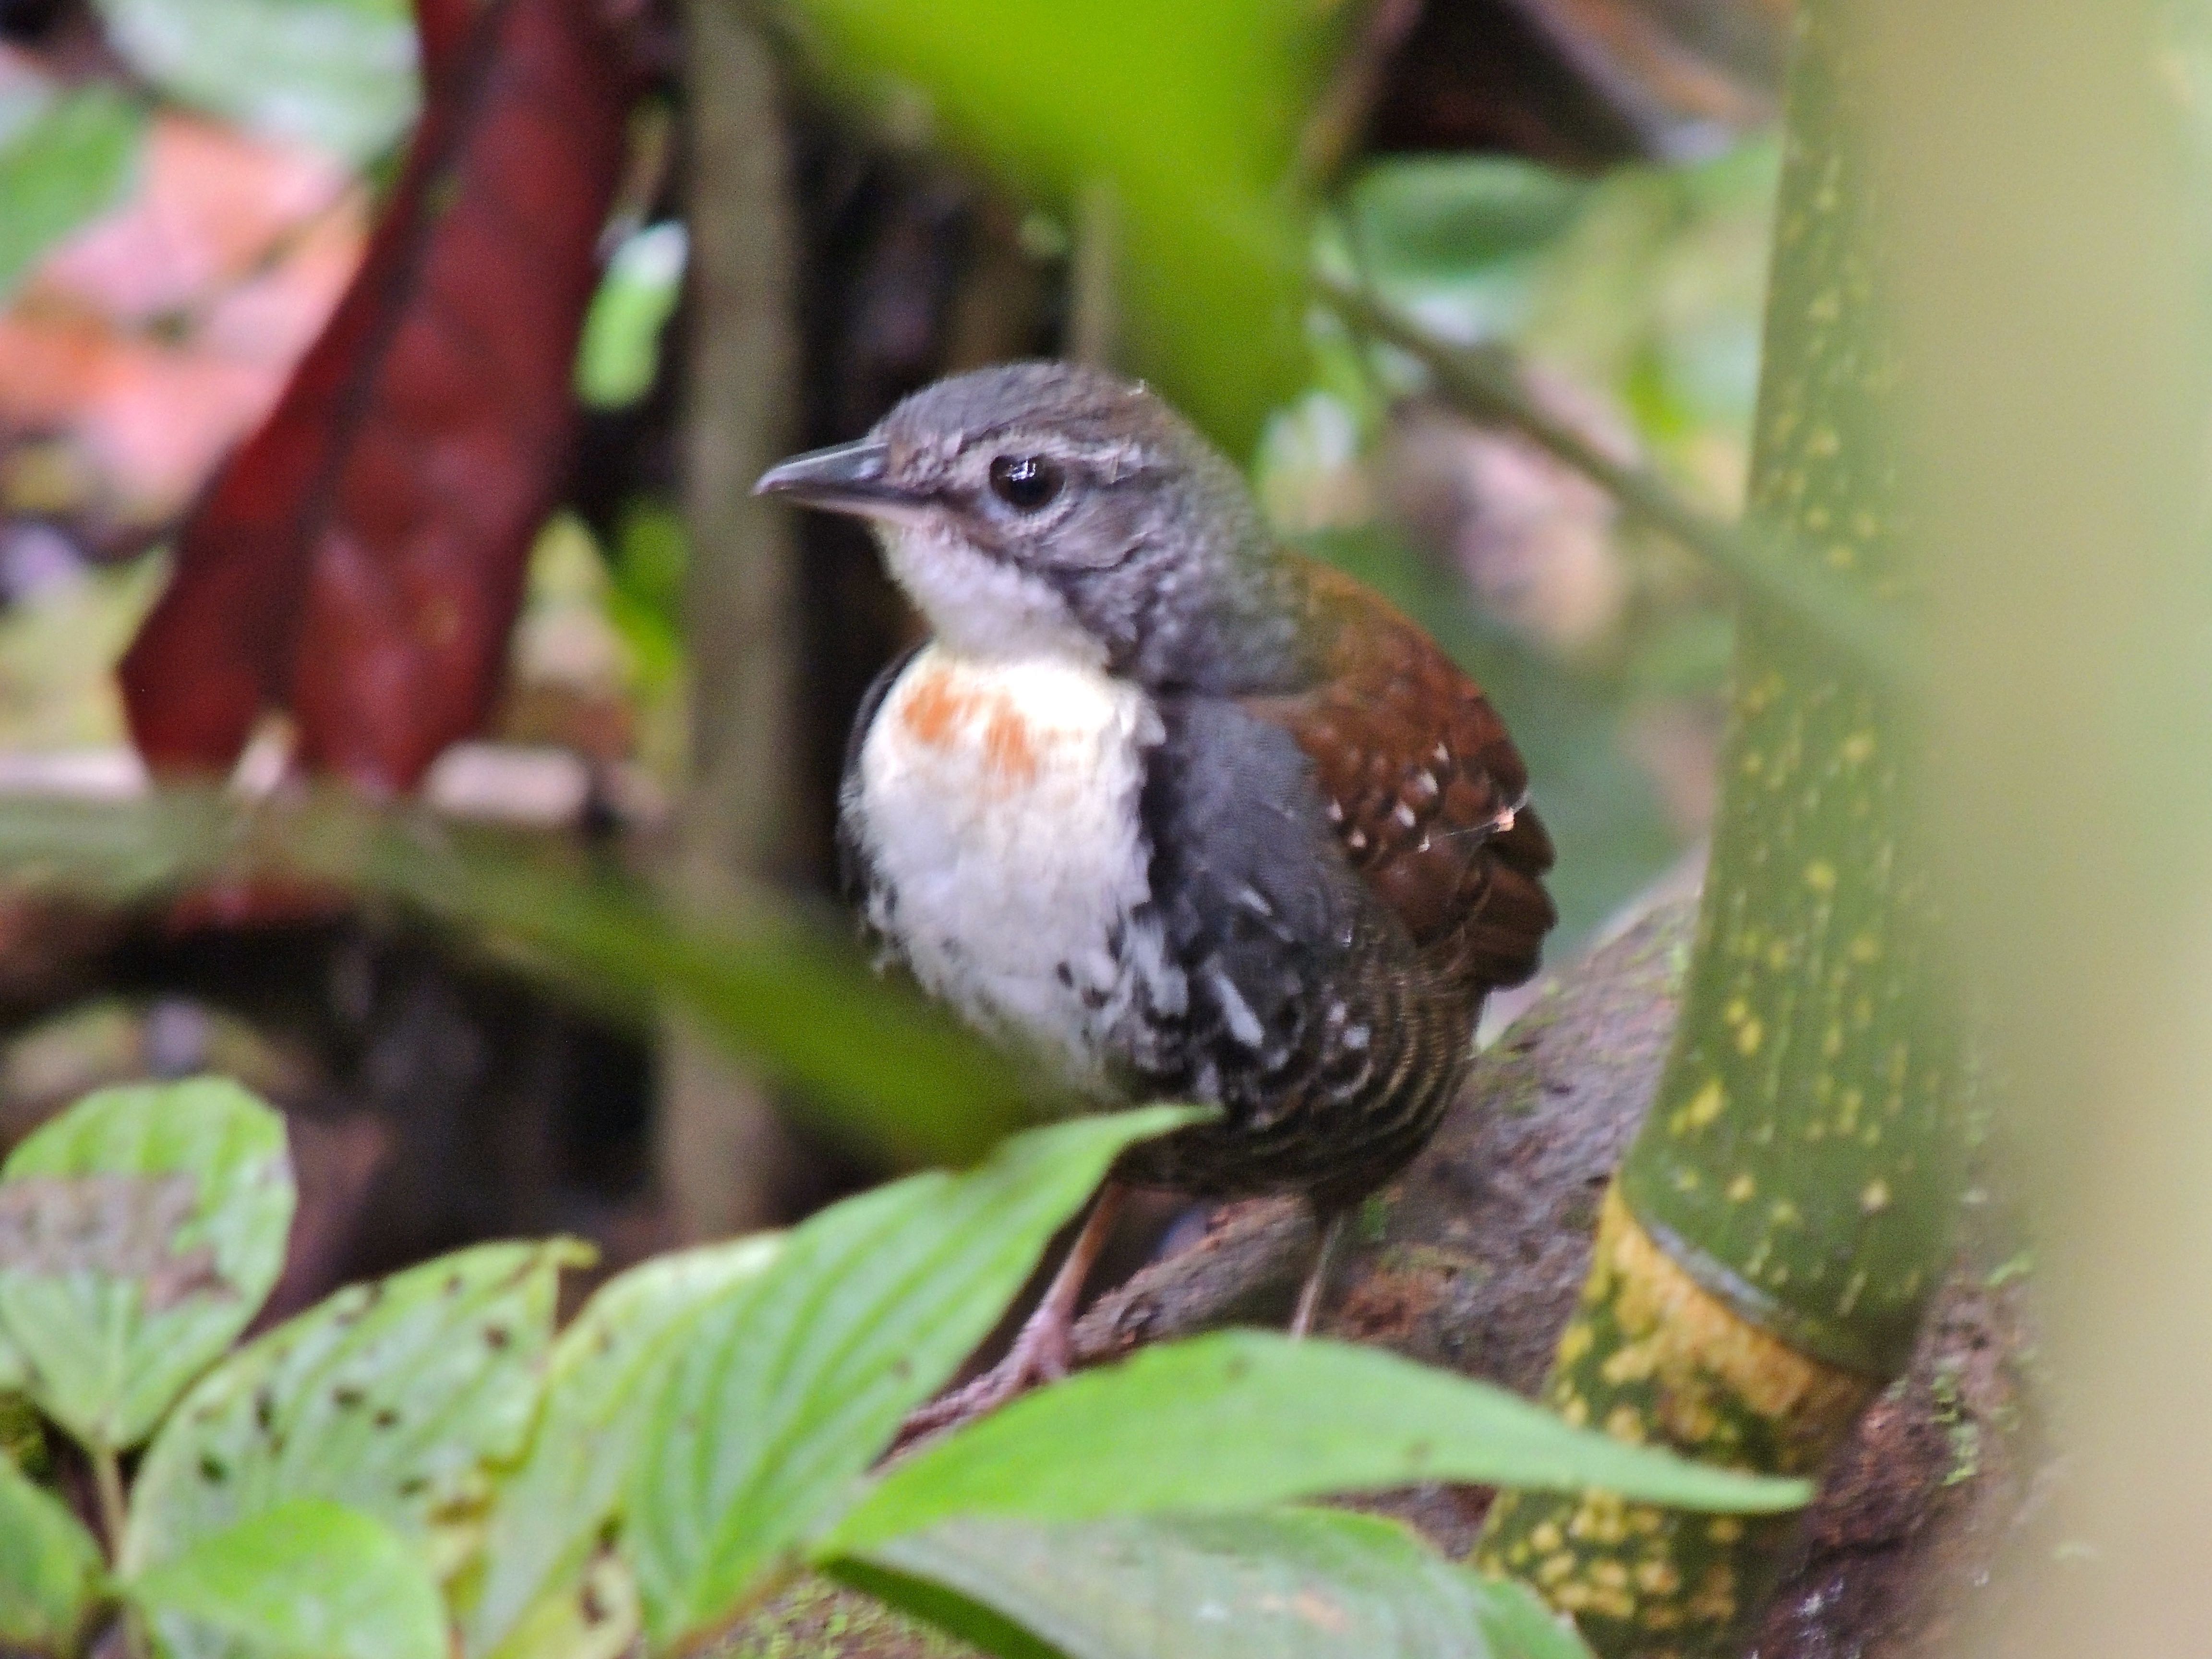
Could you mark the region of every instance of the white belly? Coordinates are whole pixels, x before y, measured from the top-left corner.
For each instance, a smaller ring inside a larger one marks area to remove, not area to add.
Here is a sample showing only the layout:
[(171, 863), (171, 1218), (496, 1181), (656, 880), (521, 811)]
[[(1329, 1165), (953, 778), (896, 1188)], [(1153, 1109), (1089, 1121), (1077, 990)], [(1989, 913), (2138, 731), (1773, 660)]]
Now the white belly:
[(887, 696), (866, 736), (847, 804), (874, 875), (869, 921), (895, 945), (920, 982), (978, 1024), (1044, 1052), (1078, 1086), (1099, 1087), (1111, 1058), (1143, 1058), (1143, 1035), (1152, 1013), (1182, 1011), (1182, 976), (1166, 961), (1158, 923), (1149, 915), (1149, 862), (1139, 812), (1146, 750), (1160, 739), (1159, 719), (1142, 690), (1080, 665), (1059, 661), (978, 662), (931, 646), (917, 655)]

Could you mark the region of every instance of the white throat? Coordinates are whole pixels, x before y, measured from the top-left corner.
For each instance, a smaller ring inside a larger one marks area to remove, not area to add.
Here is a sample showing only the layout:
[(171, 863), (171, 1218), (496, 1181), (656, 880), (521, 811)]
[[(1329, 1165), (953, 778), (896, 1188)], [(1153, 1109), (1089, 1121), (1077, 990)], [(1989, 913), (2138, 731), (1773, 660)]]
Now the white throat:
[(938, 640), (961, 656), (988, 660), (1054, 659), (1096, 667), (1105, 661), (1105, 648), (1079, 625), (1059, 593), (1042, 579), (979, 550), (938, 513), (915, 519), (878, 522), (875, 527), (893, 576), (929, 621)]

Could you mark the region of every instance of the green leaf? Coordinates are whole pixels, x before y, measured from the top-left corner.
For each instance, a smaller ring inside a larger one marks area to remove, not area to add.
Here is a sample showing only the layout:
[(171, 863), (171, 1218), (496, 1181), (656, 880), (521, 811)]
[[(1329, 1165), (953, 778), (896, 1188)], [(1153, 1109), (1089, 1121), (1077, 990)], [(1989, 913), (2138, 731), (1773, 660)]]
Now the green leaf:
[(0, 144), (0, 201), (7, 204), (0, 217), (0, 299), (4, 297), (51, 245), (122, 199), (135, 177), (144, 137), (146, 113), (141, 103), (96, 82), (46, 100), (38, 113), (8, 133)]
[(617, 409), (635, 403), (650, 391), (659, 369), (661, 335), (680, 298), (689, 247), (684, 226), (666, 221), (641, 229), (627, 237), (611, 257), (589, 308), (579, 344), (575, 368), (575, 387), (579, 400), (591, 409)]
[(645, 1422), (676, 1343), (687, 1338), (691, 1320), (703, 1306), (767, 1270), (782, 1248), (780, 1237), (769, 1236), (666, 1255), (625, 1273), (602, 1286), (553, 1345), (539, 1421), (520, 1466), (500, 1478), (483, 1528), (483, 1577), (465, 1623), (465, 1650), (471, 1656), (532, 1649), (531, 1638), (550, 1618), (548, 1601), (574, 1601), (581, 1593), (595, 1550), (627, 1485)]
[(181, 1392), (247, 1325), (281, 1272), (295, 1197), (281, 1117), (234, 1083), (211, 1079), (105, 1089), (88, 1096), (21, 1141), (0, 1170), (0, 1322), (28, 1366), (28, 1391), (42, 1409), (87, 1444), (125, 1449), (145, 1437)]
[(199, 1540), (173, 1560), (132, 1577), (125, 1588), (131, 1600), (147, 1613), (167, 1646), (189, 1650), (204, 1644), (204, 1632), (266, 1659), (446, 1659), (446, 1623), (434, 1579), (417, 1552), (389, 1527), (368, 1516), (323, 1500), (295, 1498)]
[(70, 1653), (97, 1594), (103, 1572), (98, 1545), (64, 1503), (21, 1474), (9, 1457), (0, 1454), (0, 1646), (21, 1646), (41, 1652)]
[(1398, 1488), (1440, 1480), (1562, 1492), (1598, 1488), (1639, 1500), (1696, 1510), (1768, 1513), (1801, 1506), (1810, 1496), (1808, 1482), (1760, 1478), (1711, 1468), (1569, 1425), (1549, 1411), (1511, 1394), (1374, 1349), (1246, 1331), (1219, 1334), (1143, 1352), (1121, 1365), (1089, 1371), (1025, 1397), (898, 1464), (817, 1548), (823, 1554), (851, 1553), (955, 1517), (996, 1515), (1061, 1522), (1144, 1512), (1219, 1513), (1319, 1494)]
[(1304, 366), (1294, 173), (1303, 131), (1330, 64), (1346, 10), (1259, 0), (1139, 0), (1041, 6), (1033, 0), (938, 0), (927, 6), (887, 6), (879, 0), (801, 0), (793, 11), (825, 49), (819, 56), (841, 79), (870, 87), (909, 124), (924, 112), (937, 131), (1011, 179), (1020, 194), (1066, 212), (1103, 184), (1115, 205), (1108, 217), (1121, 250), (1115, 302), (1126, 321), (1126, 368), (1151, 380), (1235, 456), (1249, 453), (1267, 410), (1293, 391)]
[(1128, 1145), (1198, 1119), (1190, 1109), (1156, 1109), (1068, 1122), (1015, 1138), (973, 1173), (921, 1175), (837, 1205), (793, 1231), (774, 1267), (705, 1310), (688, 1328), (682, 1358), (656, 1403), (629, 1496), (628, 1541), (654, 1646), (669, 1647), (724, 1619), (792, 1546), (850, 1496), (855, 1479), (885, 1447), (907, 1412), (937, 1389), (991, 1328), (1050, 1240)]
[(483, 1496), (486, 1464), (514, 1459), (530, 1431), (550, 1334), (558, 1269), (580, 1258), (577, 1245), (561, 1241), (480, 1245), (375, 1282), (346, 1288), (238, 1352), (191, 1390), (148, 1452), (137, 1481), (121, 1559), (135, 1573), (174, 1559), (198, 1542), (291, 1499), (313, 1498), (347, 1504), (417, 1540), (429, 1540), (435, 1519)]
[(169, 95), (263, 132), (306, 141), (357, 166), (380, 155), (411, 125), (418, 102), (415, 33), (405, 0), (95, 0), (111, 41), (140, 73)]
[(338, 787), (309, 791), (301, 798), (242, 803), (218, 790), (178, 787), (128, 803), (16, 796), (0, 816), (0, 875), (14, 884), (127, 905), (210, 882), (272, 878), (340, 886), (400, 904), (570, 995), (642, 1024), (672, 1004), (774, 1081), (792, 1085), (841, 1138), (893, 1164), (966, 1164), (1036, 1118), (1035, 1093), (1006, 1056), (917, 993), (899, 991), (872, 973), (847, 921), (756, 890), (727, 911), (671, 910), (631, 881), (557, 862), (531, 840), (375, 807)]
[(540, 1597), (502, 1639), (497, 1650), (498, 1659), (637, 1659), (641, 1620), (634, 1576), (621, 1555), (604, 1548), (586, 1563), (576, 1584), (560, 1594)]
[(1347, 192), (1347, 208), (1364, 259), (1376, 275), (1450, 276), (1511, 256), (1544, 249), (1572, 224), (1589, 198), (1590, 185), (1579, 179), (1524, 161), (1504, 156), (1396, 156), (1367, 167)]
[(1494, 1653), (1516, 1659), (1589, 1659), (1589, 1650), (1570, 1622), (1553, 1608), (1530, 1587), (1514, 1579), (1486, 1577), (1479, 1577), (1485, 1591), (1480, 1613), (1484, 1631)]
[(1413, 306), (1459, 338), (1487, 338), (1513, 334), (1525, 325), (1541, 295), (1547, 251), (1582, 214), (1591, 193), (1587, 182), (1510, 157), (1397, 157), (1370, 167), (1346, 193), (1340, 217), (1323, 225), (1316, 252), (1326, 266), (1371, 281), (1398, 302)]
[(1072, 1659), (1588, 1659), (1587, 1649), (1564, 1626), (1540, 1610), (1530, 1619), (1528, 1593), (1444, 1560), (1396, 1522), (1323, 1509), (1212, 1517), (1133, 1517), (1055, 1525), (971, 1519), (878, 1547), (859, 1570), (839, 1571), (873, 1593), (1010, 1659), (1028, 1659), (1034, 1649), (1005, 1639), (996, 1623), (1001, 1618)]

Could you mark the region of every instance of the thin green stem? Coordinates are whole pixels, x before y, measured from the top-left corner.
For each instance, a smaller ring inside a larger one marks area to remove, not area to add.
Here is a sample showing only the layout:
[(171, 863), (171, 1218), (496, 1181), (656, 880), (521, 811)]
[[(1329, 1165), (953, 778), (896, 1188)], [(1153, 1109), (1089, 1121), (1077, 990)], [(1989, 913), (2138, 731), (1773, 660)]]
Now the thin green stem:
[(90, 1454), (102, 1531), (111, 1563), (119, 1561), (127, 1514), (125, 1491), (118, 1455), (113, 1449), (103, 1445), (92, 1448)]
[(1827, 641), (1893, 688), (1910, 689), (1920, 676), (1905, 621), (1871, 605), (1863, 594), (1809, 561), (1788, 557), (1770, 539), (1705, 511), (1649, 466), (1616, 458), (1573, 425), (1548, 412), (1531, 392), (1513, 353), (1495, 343), (1473, 348), (1443, 342), (1368, 290), (1323, 272), (1315, 277), (1317, 295), (1352, 328), (1412, 355), (1423, 364), (1445, 397), (1471, 416), (1510, 426), (1607, 490), (1630, 515), (1667, 534), (1734, 580), (1745, 594), (1798, 620), (1814, 638)]

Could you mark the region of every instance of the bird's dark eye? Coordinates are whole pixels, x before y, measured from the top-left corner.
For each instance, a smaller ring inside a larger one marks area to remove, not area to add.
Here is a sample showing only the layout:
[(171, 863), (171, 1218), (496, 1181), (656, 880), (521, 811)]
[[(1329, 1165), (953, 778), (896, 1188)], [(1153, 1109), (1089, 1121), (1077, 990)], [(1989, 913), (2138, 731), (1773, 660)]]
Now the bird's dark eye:
[(1064, 485), (1064, 473), (1059, 465), (1042, 456), (1001, 456), (991, 461), (988, 474), (991, 489), (1003, 501), (1022, 513), (1039, 511), (1058, 495)]

